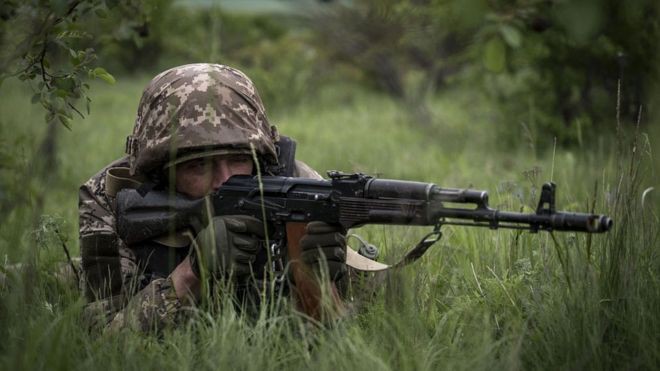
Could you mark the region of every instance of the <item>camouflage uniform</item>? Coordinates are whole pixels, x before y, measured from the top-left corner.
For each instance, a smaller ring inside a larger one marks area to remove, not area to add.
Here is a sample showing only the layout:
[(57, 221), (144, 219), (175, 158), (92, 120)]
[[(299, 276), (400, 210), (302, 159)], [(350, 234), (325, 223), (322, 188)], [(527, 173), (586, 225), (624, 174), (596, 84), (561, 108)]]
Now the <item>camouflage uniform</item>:
[[(108, 184), (109, 175), (115, 170), (126, 170), (127, 179), (137, 185), (146, 180), (154, 182), (163, 181), (164, 166), (194, 158), (218, 154), (256, 150), (266, 169), (277, 163), (276, 130), (268, 123), (262, 103), (250, 80), (238, 70), (225, 66), (209, 64), (194, 64), (174, 68), (157, 75), (146, 88), (141, 99), (133, 134), (127, 140), (127, 156), (111, 163), (80, 187), (79, 200), (79, 222), (83, 269), (86, 280), (85, 295), (90, 302), (86, 309), (86, 316), (91, 323), (112, 329), (126, 326), (139, 330), (159, 328), (178, 322), (184, 314), (185, 307), (177, 297), (169, 274), (188, 253), (188, 247), (169, 248), (152, 241), (142, 246), (128, 246), (116, 235), (114, 205), (115, 184)], [(155, 273), (144, 269), (145, 251), (152, 260), (165, 260), (169, 255), (169, 265)], [(302, 162), (296, 161), (293, 176), (321, 178), (319, 174)]]

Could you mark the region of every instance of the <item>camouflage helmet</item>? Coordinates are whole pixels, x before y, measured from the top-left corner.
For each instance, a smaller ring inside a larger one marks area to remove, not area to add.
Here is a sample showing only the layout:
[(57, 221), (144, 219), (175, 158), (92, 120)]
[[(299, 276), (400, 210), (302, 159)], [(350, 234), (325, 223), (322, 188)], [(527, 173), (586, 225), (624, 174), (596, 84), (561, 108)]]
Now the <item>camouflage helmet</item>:
[(252, 145), (265, 162), (277, 163), (277, 154), (274, 142), (278, 139), (275, 127), (270, 126), (263, 104), (251, 80), (241, 71), (224, 65), (199, 63), (184, 65), (164, 71), (151, 80), (142, 95), (133, 132), (127, 139), (126, 151), (129, 156), (131, 174), (151, 174), (162, 169), (167, 164), (192, 158), (224, 153), (249, 153)]

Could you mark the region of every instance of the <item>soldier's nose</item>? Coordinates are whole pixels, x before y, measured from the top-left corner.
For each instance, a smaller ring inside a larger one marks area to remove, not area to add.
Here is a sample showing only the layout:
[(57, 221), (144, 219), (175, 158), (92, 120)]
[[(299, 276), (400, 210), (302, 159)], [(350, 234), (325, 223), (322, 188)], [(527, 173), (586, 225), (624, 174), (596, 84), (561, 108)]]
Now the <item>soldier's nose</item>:
[(215, 190), (219, 189), (221, 185), (225, 182), (230, 178), (232, 174), (227, 162), (223, 160), (216, 160), (214, 164), (214, 174), (212, 187)]

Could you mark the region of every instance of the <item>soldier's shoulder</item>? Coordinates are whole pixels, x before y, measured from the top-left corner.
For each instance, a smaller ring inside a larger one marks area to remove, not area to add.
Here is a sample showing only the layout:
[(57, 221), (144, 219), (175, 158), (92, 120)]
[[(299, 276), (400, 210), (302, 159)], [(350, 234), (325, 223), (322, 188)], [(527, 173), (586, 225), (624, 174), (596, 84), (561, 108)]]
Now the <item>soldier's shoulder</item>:
[(316, 179), (323, 179), (323, 177), (315, 170), (304, 162), (299, 160), (295, 160), (294, 176), (297, 177)]
[(125, 156), (110, 163), (104, 167), (91, 177), (84, 183), (81, 185), (80, 189), (88, 192), (93, 195), (98, 196), (105, 195), (106, 184), (106, 177), (107, 173), (110, 169), (117, 168), (127, 168), (129, 164), (128, 156)]

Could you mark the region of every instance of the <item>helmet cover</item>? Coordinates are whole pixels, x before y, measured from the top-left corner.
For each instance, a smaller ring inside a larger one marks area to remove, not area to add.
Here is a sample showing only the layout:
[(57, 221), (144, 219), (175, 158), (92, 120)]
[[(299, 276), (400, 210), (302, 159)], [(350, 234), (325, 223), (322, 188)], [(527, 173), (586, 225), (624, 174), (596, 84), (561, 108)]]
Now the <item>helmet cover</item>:
[(187, 159), (225, 153), (251, 153), (251, 144), (266, 162), (277, 163), (277, 154), (274, 143), (278, 139), (276, 129), (269, 124), (263, 104), (251, 80), (241, 71), (224, 65), (200, 63), (179, 66), (160, 73), (146, 87), (140, 101), (133, 134), (127, 138), (127, 152), (129, 156), (131, 174), (149, 174), (161, 169), (167, 164), (178, 163), (177, 159)]

